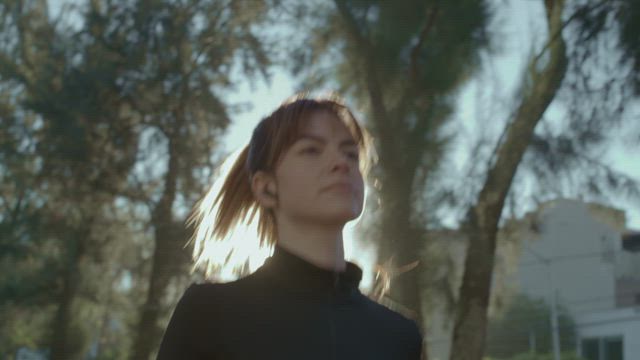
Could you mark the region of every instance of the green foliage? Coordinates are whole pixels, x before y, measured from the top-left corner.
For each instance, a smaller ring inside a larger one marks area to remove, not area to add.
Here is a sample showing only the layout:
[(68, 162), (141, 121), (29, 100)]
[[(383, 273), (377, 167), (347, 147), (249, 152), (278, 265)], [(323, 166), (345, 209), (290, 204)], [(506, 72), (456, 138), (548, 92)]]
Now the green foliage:
[[(303, 89), (327, 85), (353, 100), (356, 108), (364, 113), (364, 118), (375, 138), (380, 162), (370, 175), (382, 184), (376, 192), (378, 206), (374, 205), (365, 237), (378, 244), (378, 257), (381, 264), (393, 256), (396, 263), (411, 263), (422, 245), (419, 240), (430, 226), (440, 199), (433, 186), (425, 189), (425, 184), (434, 179), (451, 138), (442, 131), (451, 118), (455, 101), (455, 93), (479, 67), (481, 52), (489, 47), (487, 27), (490, 17), (488, 1), (428, 1), (336, 0), (331, 2), (319, 2), (319, 6), (300, 5), (304, 26), (299, 45), (294, 47), (291, 57), (298, 62), (295, 73), (301, 78)], [(395, 295), (393, 302), (387, 302), (388, 306), (398, 309), (395, 304), (400, 303), (409, 308), (418, 309), (422, 303), (415, 279), (424, 270), (421, 263), (409, 276), (394, 279), (390, 292)]]
[[(534, 354), (528, 353), (522, 353), (509, 358), (504, 360), (554, 360), (554, 356), (553, 353)], [(584, 360), (584, 358), (577, 356), (574, 351), (562, 352), (559, 359), (564, 360)]]
[[(530, 356), (524, 353), (530, 352), (531, 338), (535, 338), (535, 349), (537, 353), (548, 353), (552, 351), (552, 345), (550, 319), (550, 306), (542, 300), (532, 299), (524, 295), (518, 295), (512, 301), (509, 307), (497, 318), (489, 320), (486, 348), (486, 354), (491, 357), (505, 359), (521, 354), (521, 356)], [(561, 350), (575, 349), (575, 324), (565, 308), (561, 307), (558, 310), (559, 335)]]
[[(300, 5), (295, 13), (300, 28), (307, 29), (292, 40), (300, 42), (288, 52), (296, 64), (294, 71), (302, 81), (302, 88), (315, 88), (327, 85), (353, 100), (356, 108), (364, 111), (369, 128), (377, 139), (380, 167), (375, 167), (372, 175), (384, 184), (380, 196), (389, 198), (381, 200), (414, 205), (412, 213), (394, 210), (398, 218), (408, 218), (422, 228), (430, 219), (431, 211), (436, 205), (424, 206), (437, 197), (424, 189), (425, 181), (436, 172), (450, 138), (441, 131), (452, 115), (455, 97), (451, 95), (466, 82), (480, 65), (480, 53), (489, 47), (490, 42), (487, 27), (490, 17), (490, 10), (486, 1), (410, 1), (396, 2), (373, 0), (348, 1), (336, 0), (332, 2), (318, 2), (318, 6)], [(398, 227), (398, 219), (389, 219), (390, 229)], [(377, 221), (384, 229), (386, 221)]]
[[(70, 23), (48, 17), (47, 3), (11, 0), (0, 3), (0, 232), (0, 298), (3, 305), (0, 309), (0, 354), (12, 354), (20, 346), (45, 349), (64, 328), (67, 353), (79, 357), (87, 352), (88, 345), (98, 343), (101, 358), (127, 358), (140, 299), (144, 299), (149, 273), (149, 259), (154, 243), (149, 229), (151, 209), (164, 198), (192, 204), (211, 179), (206, 178), (215, 162), (220, 138), (230, 121), (228, 114), (235, 109), (225, 102), (221, 94), (233, 88), (237, 75), (252, 79), (267, 76), (270, 55), (257, 28), (266, 10), (266, 2), (196, 0), (192, 1), (90, 1), (74, 4)], [(174, 227), (184, 228), (183, 218), (168, 219)], [(171, 266), (172, 275), (180, 275), (187, 269)], [(63, 304), (69, 304), (69, 314), (56, 313)], [(181, 205), (169, 203), (169, 215)], [(187, 239), (181, 231), (180, 248)]]
[(638, 35), (640, 32), (640, 24), (637, 20), (640, 16), (640, 2), (628, 0), (629, 1), (624, 2), (620, 10), (617, 14), (618, 20), (620, 23), (620, 30), (619, 35), (621, 46), (624, 52), (624, 56), (630, 60), (633, 66), (632, 79), (630, 79), (633, 83), (636, 94), (640, 94), (640, 38)]
[(629, 141), (638, 144), (640, 139), (639, 123), (630, 120), (638, 117), (638, 108), (634, 105), (640, 90), (640, 44), (637, 19), (640, 14), (640, 3), (634, 0), (606, 1), (575, 0), (567, 3), (566, 13), (567, 21), (563, 36), (566, 41), (569, 64), (565, 78), (557, 96), (559, 106), (567, 115), (545, 118), (537, 128), (519, 172), (537, 178), (535, 193), (541, 198), (552, 196), (577, 197), (606, 202), (632, 199), (640, 201), (640, 181), (632, 176), (601, 160), (601, 154), (609, 149), (612, 141)]
[(46, 343), (48, 332), (55, 310), (54, 306), (41, 306), (36, 309), (23, 306), (3, 299), (3, 303), (0, 307), (0, 353), (3, 357), (7, 354), (14, 354), (21, 347), (27, 347), (33, 349), (41, 348)]
[[(309, 31), (310, 40), (306, 39), (307, 46), (301, 46), (294, 50), (293, 59), (308, 60), (306, 64), (298, 66), (299, 70), (308, 69), (302, 74), (311, 82), (315, 81), (320, 67), (320, 75), (337, 82), (342, 91), (364, 101), (367, 89), (363, 63), (373, 62), (380, 80), (385, 86), (384, 93), (398, 92), (407, 81), (418, 84), (433, 95), (437, 95), (449, 92), (466, 80), (474, 67), (478, 65), (478, 51), (489, 44), (489, 37), (485, 29), (489, 16), (488, 6), (482, 1), (415, 1), (393, 2), (375, 0), (351, 1), (338, 0), (335, 7), (327, 6), (323, 14), (313, 13), (315, 19)], [(322, 53), (333, 57), (331, 62), (322, 62)], [(312, 11), (303, 7), (302, 13)], [(338, 59), (333, 54), (342, 54)]]
[(588, 47), (596, 45), (592, 48), (588, 49), (592, 55), (606, 57), (611, 55), (612, 44), (615, 52), (620, 52), (620, 56), (611, 56), (618, 67), (617, 72), (627, 72), (626, 82), (632, 85), (634, 95), (640, 94), (640, 37), (636, 34), (640, 33), (640, 26), (637, 20), (640, 15), (640, 2), (633, 0), (627, 0), (592, 2), (581, 0), (583, 1), (576, 1), (578, 9), (576, 19), (577, 40), (581, 46)]
[[(266, 78), (276, 48), (267, 39), (267, 16), (281, 1), (254, 0), (124, 1), (97, 0), (76, 3), (73, 24), (47, 17), (46, 1), (0, 1), (0, 261), (0, 355), (13, 354), (18, 347), (48, 348), (55, 316), (70, 275), (77, 275), (72, 315), (68, 322), (69, 346), (76, 353), (86, 352), (87, 344), (98, 344), (100, 359), (127, 358), (136, 326), (138, 305), (145, 298), (153, 248), (152, 210), (165, 198), (178, 199), (168, 208), (176, 210), (200, 197), (234, 107), (224, 101), (224, 94), (234, 89), (239, 80)], [(298, 31), (279, 48), (288, 68), (294, 63), (307, 88), (328, 84), (354, 99), (359, 109), (364, 109), (382, 145), (382, 157), (393, 186), (409, 195), (400, 202), (420, 204), (426, 176), (436, 169), (448, 139), (440, 134), (453, 109), (456, 92), (480, 66), (480, 53), (491, 45), (487, 26), (492, 12), (486, 2), (473, 0), (433, 1), (338, 0), (315, 3), (293, 1)], [(488, 355), (527, 359), (529, 333), (535, 333), (538, 351), (550, 352), (548, 307), (540, 302), (519, 298), (503, 317), (490, 323)], [(614, 15), (620, 25), (619, 39), (626, 56), (633, 59), (634, 72), (628, 78), (638, 82), (637, 1), (602, 2), (611, 11), (588, 13), (582, 18), (586, 36), (601, 30), (608, 17)], [(565, 311), (560, 314), (562, 349), (573, 349), (572, 324)], [(581, 133), (584, 138), (598, 139), (601, 123), (593, 122)], [(396, 213), (421, 225), (426, 217), (417, 206), (412, 213)], [(181, 229), (184, 220), (173, 213), (168, 224)], [(180, 275), (183, 268), (170, 267), (171, 275)], [(566, 141), (558, 139), (557, 149)]]

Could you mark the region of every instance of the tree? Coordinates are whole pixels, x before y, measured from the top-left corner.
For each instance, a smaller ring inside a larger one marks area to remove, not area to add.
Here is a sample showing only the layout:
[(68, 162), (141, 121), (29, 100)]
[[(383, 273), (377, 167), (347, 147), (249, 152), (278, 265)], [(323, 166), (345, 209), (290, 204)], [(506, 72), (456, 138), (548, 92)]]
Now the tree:
[(469, 248), (467, 253), (454, 330), (451, 360), (480, 358), (483, 352), (489, 301), (491, 276), (493, 269), (498, 224), (507, 194), (516, 171), (537, 124), (560, 86), (566, 71), (566, 53), (564, 41), (561, 34), (563, 1), (547, 1), (545, 5), (548, 24), (548, 46), (542, 51), (550, 53), (544, 65), (539, 64), (543, 52), (533, 58), (528, 66), (527, 81), (514, 118), (505, 130), (504, 137), (496, 151), (495, 159), (489, 169), (482, 189), (475, 203), (469, 210), (464, 227), (470, 238)]
[[(261, 20), (266, 8), (266, 2), (220, 1), (201, 0), (187, 3), (168, 1), (153, 4), (143, 1), (136, 2), (119, 14), (131, 18), (133, 27), (121, 29), (123, 36), (136, 35), (133, 45), (138, 45), (144, 60), (134, 73), (139, 80), (135, 91), (126, 96), (134, 112), (140, 114), (143, 125), (161, 145), (156, 145), (153, 150), (164, 154), (166, 169), (155, 179), (143, 174), (136, 174), (142, 191), (138, 191), (135, 198), (148, 206), (154, 237), (154, 247), (148, 288), (131, 352), (132, 359), (147, 359), (158, 344), (163, 329), (158, 326), (158, 318), (161, 313), (164, 295), (172, 277), (185, 273), (191, 258), (184, 241), (189, 238), (185, 225), (186, 216), (176, 214), (181, 201), (192, 204), (203, 191), (209, 180), (201, 175), (213, 168), (212, 154), (218, 145), (217, 140), (229, 123), (227, 106), (216, 92), (232, 87), (232, 79), (229, 70), (238, 62), (240, 72), (250, 77), (257, 73), (267, 77), (266, 71), (269, 61), (264, 42), (256, 33), (255, 27)], [(156, 162), (153, 157), (141, 159), (143, 163)], [(158, 191), (153, 188), (155, 182), (159, 185)], [(118, 20), (112, 14), (108, 19)]]
[[(1, 5), (3, 34), (18, 34), (17, 41), (6, 40), (0, 54), (0, 86), (10, 94), (2, 104), (15, 122), (1, 129), (9, 133), (22, 127), (33, 133), (33, 155), (25, 150), (16, 134), (6, 145), (6, 166), (18, 171), (14, 163), (22, 156), (33, 156), (36, 163), (25, 176), (35, 180), (38, 201), (46, 201), (46, 232), (62, 251), (57, 270), (49, 272), (64, 285), (51, 298), (59, 299), (56, 316), (52, 321), (51, 359), (81, 357), (91, 335), (83, 331), (79, 307), (89, 299), (95, 303), (116, 298), (112, 293), (113, 287), (104, 286), (105, 297), (100, 297), (94, 284), (114, 284), (121, 280), (123, 273), (107, 271), (119, 259), (109, 259), (129, 244), (129, 251), (136, 249), (125, 231), (115, 231), (118, 226), (128, 229), (142, 225), (141, 233), (151, 230), (153, 243), (145, 244), (153, 253), (146, 292), (130, 355), (136, 359), (149, 357), (162, 334), (157, 319), (166, 306), (169, 280), (188, 271), (189, 254), (183, 247), (188, 238), (184, 223), (185, 203), (192, 203), (202, 192), (214, 162), (218, 139), (229, 122), (227, 112), (231, 109), (216, 92), (233, 86), (232, 73), (267, 76), (268, 55), (253, 26), (263, 13), (265, 3), (236, 1), (132, 2), (89, 1), (74, 8), (80, 23), (64, 24), (48, 17), (46, 1), (30, 2), (16, 0)], [(7, 207), (20, 208), (22, 199), (6, 190)], [(127, 225), (120, 222), (127, 207), (133, 208)], [(74, 347), (72, 342), (86, 338)], [(17, 231), (13, 218), (11, 230)], [(166, 167), (157, 165), (165, 159)]]
[(46, 235), (45, 223), (47, 218), (47, 212), (38, 195), (36, 182), (33, 176), (37, 164), (33, 151), (33, 135), (28, 127), (14, 116), (16, 105), (7, 94), (11, 90), (3, 87), (0, 109), (0, 204), (0, 296), (2, 300), (0, 308), (0, 354), (15, 353), (19, 345), (37, 347), (43, 343), (50, 322), (52, 301), (58, 293), (51, 285), (56, 279), (58, 273), (57, 258), (50, 253), (51, 241)]
[[(539, 174), (538, 178), (544, 180), (578, 169), (590, 160), (588, 154), (595, 149), (595, 145), (606, 144), (607, 123), (615, 119), (600, 116), (604, 113), (588, 111), (594, 103), (584, 103), (584, 96), (580, 100), (582, 107), (572, 107), (583, 94), (575, 91), (576, 87), (569, 87), (573, 101), (569, 103), (569, 116), (570, 132), (558, 136), (547, 133), (541, 136), (534, 132), (549, 105), (563, 90), (563, 80), (568, 77), (568, 84), (576, 85), (574, 81), (595, 76), (593, 64), (584, 65), (587, 58), (593, 59), (588, 52), (590, 37), (601, 31), (602, 27), (592, 28), (593, 32), (578, 28), (572, 32), (565, 29), (573, 20), (602, 17), (607, 6), (622, 2), (575, 2), (571, 4), (571, 14), (562, 16), (565, 5), (564, 1), (545, 1), (547, 28), (547, 40), (541, 50), (530, 59), (521, 87), (521, 93), (513, 115), (497, 142), (488, 166), (481, 191), (467, 213), (464, 227), (472, 239), (465, 263), (465, 271), (461, 288), (452, 347), (452, 359), (479, 359), (482, 353), (490, 287), (494, 261), (497, 228), (507, 196), (515, 196), (511, 189), (513, 179), (527, 149), (531, 145), (528, 160), (544, 164), (546, 177)], [(639, 194), (637, 182), (623, 176), (613, 176), (614, 180), (609, 182), (610, 188)], [(584, 177), (592, 192), (597, 192), (596, 182), (611, 174), (610, 167), (599, 165), (600, 172), (590, 171)], [(568, 50), (564, 41), (565, 36), (576, 36)], [(622, 120), (620, 112), (614, 112), (616, 121)], [(544, 149), (544, 156), (534, 151)], [(595, 92), (594, 96), (602, 96), (604, 92)], [(592, 164), (581, 169), (593, 168)]]
[(472, 1), (443, 2), (433, 1), (413, 1), (397, 3), (381, 1), (351, 1), (335, 0), (334, 7), (326, 4), (301, 9), (311, 12), (316, 24), (305, 35), (305, 43), (312, 45), (300, 47), (293, 57), (302, 60), (299, 70), (307, 85), (323, 82), (335, 83), (342, 93), (354, 99), (367, 116), (368, 124), (377, 140), (376, 149), (379, 156), (379, 166), (373, 174), (379, 181), (378, 193), (381, 203), (373, 215), (380, 225), (369, 233), (379, 248), (379, 263), (386, 264), (392, 278), (390, 291), (380, 301), (414, 319), (423, 326), (419, 275), (425, 267), (417, 258), (428, 217), (423, 205), (425, 186), (438, 165), (448, 138), (440, 132), (451, 113), (452, 103), (450, 95), (466, 81), (477, 66), (478, 50), (486, 45), (488, 40), (484, 30), (488, 12), (484, 2)]
[[(51, 257), (53, 264), (46, 269), (54, 278), (52, 289), (58, 302), (51, 328), (51, 358), (78, 357), (86, 343), (82, 329), (83, 325), (73, 314), (77, 309), (79, 296), (84, 297), (85, 285), (80, 275), (84, 266), (96, 259), (102, 249), (99, 244), (105, 240), (94, 230), (103, 224), (100, 217), (103, 207), (113, 201), (114, 193), (111, 189), (122, 189), (128, 172), (134, 162), (137, 145), (135, 133), (126, 121), (111, 122), (121, 118), (119, 106), (113, 102), (117, 95), (117, 86), (113, 81), (119, 71), (116, 63), (107, 61), (90, 45), (84, 47), (86, 38), (76, 32), (64, 37), (67, 28), (60, 28), (47, 16), (47, 2), (9, 1), (2, 5), (2, 16), (3, 33), (14, 35), (16, 40), (7, 42), (0, 55), (0, 72), (4, 86), (13, 86), (9, 103), (17, 105), (12, 115), (15, 129), (24, 128), (33, 142), (25, 146), (18, 141), (14, 150), (19, 156), (22, 151), (34, 161), (33, 166), (21, 178), (32, 176), (29, 182), (34, 185), (32, 197), (39, 204), (42, 226), (37, 227), (44, 239), (34, 241), (30, 235), (20, 240), (29, 247), (39, 242), (53, 241), (60, 255)], [(30, 251), (29, 256), (34, 256), (38, 251)], [(6, 159), (16, 161), (15, 155)]]
[[(380, 1), (335, 1), (336, 8), (318, 6), (313, 9), (319, 28), (313, 28), (309, 47), (301, 47), (295, 58), (315, 64), (305, 73), (308, 85), (317, 82), (333, 84), (352, 98), (370, 119), (372, 129), (379, 142), (380, 165), (379, 170), (381, 207), (377, 210), (380, 221), (380, 250), (382, 262), (389, 260), (393, 248), (397, 252), (395, 260), (402, 267), (416, 259), (409, 252), (420, 252), (421, 245), (417, 240), (425, 228), (438, 226), (434, 214), (423, 210), (425, 206), (434, 209), (444, 204), (434, 201), (439, 190), (424, 191), (424, 182), (439, 186), (434, 175), (445, 148), (441, 130), (450, 113), (452, 90), (470, 78), (477, 66), (477, 50), (490, 41), (484, 23), (489, 16), (488, 6), (477, 2), (464, 7), (469, 12), (447, 12), (448, 5), (437, 3), (386, 6)], [(579, 71), (590, 70), (586, 76), (596, 77), (593, 63), (585, 67), (584, 58), (594, 59), (584, 52), (595, 34), (604, 34), (603, 25), (616, 24), (616, 18), (629, 19), (620, 9), (631, 9), (626, 1), (571, 2), (543, 0), (546, 41), (529, 57), (507, 124), (495, 141), (490, 139), (490, 158), (473, 157), (476, 170), (468, 181), (478, 192), (465, 189), (460, 193), (471, 195), (461, 202), (461, 196), (444, 186), (441, 195), (455, 203), (464, 203), (462, 228), (470, 239), (460, 293), (457, 300), (452, 359), (478, 359), (483, 352), (497, 235), (505, 203), (524, 204), (529, 199), (518, 199), (518, 192), (512, 187), (518, 169), (535, 174), (540, 194), (547, 195), (552, 191), (543, 187), (568, 172), (582, 173), (585, 184), (576, 184), (577, 191), (584, 192), (585, 187), (605, 181), (612, 190), (638, 194), (637, 185), (633, 180), (608, 168), (587, 155), (598, 150), (596, 145), (606, 145), (606, 115), (614, 115), (621, 121), (620, 111), (589, 111), (603, 104), (603, 92), (594, 91), (593, 85), (584, 91), (602, 99), (591, 106), (574, 106), (585, 98), (568, 85), (580, 80)], [(416, 277), (422, 270), (419, 264), (415, 272), (406, 272), (392, 282), (391, 298), (416, 310), (422, 302), (416, 290), (402, 287), (418, 284)], [(554, 99), (560, 99), (572, 115), (566, 132), (558, 135), (546, 131), (548, 123), (543, 116)], [(457, 20), (454, 37), (442, 22), (454, 13)], [(574, 27), (578, 20), (593, 18), (590, 31)], [(629, 99), (628, 95), (616, 97), (619, 102)], [(565, 37), (576, 40), (567, 45)], [(332, 62), (321, 56), (328, 53)], [(394, 23), (392, 19), (401, 19), (402, 23)], [(610, 17), (614, 8), (617, 18)]]

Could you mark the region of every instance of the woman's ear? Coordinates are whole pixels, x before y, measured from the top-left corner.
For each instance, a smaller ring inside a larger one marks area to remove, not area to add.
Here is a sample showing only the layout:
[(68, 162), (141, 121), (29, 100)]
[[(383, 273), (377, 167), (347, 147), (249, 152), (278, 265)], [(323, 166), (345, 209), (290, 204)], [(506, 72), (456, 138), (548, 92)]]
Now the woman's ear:
[(264, 171), (258, 171), (253, 176), (251, 180), (251, 187), (253, 194), (261, 206), (267, 208), (275, 208), (277, 204), (277, 191), (276, 182), (274, 176)]

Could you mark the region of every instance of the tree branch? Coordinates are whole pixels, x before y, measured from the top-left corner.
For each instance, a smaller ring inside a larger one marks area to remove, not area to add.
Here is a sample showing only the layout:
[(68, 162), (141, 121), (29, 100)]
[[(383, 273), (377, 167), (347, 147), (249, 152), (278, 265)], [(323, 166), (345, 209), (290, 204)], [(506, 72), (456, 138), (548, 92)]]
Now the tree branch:
[[(562, 15), (564, 0), (546, 0), (549, 29), (549, 41), (550, 59), (543, 71), (536, 71), (534, 67), (539, 55), (530, 62), (531, 80), (532, 85), (524, 92), (523, 97), (516, 111), (514, 120), (508, 126), (504, 141), (498, 148), (495, 164), (489, 169), (487, 178), (475, 204), (469, 209), (465, 225), (470, 240), (465, 261), (463, 280), (460, 290), (459, 303), (457, 311), (451, 348), (451, 360), (481, 359), (485, 346), (487, 318), (496, 245), (497, 229), (506, 198), (518, 166), (531, 140), (536, 126), (557, 92), (566, 73), (567, 61), (565, 44), (561, 34), (563, 26)], [(541, 52), (546, 51), (546, 46)]]
[(409, 68), (409, 72), (410, 80), (418, 76), (417, 59), (420, 50), (427, 36), (432, 28), (434, 24), (439, 11), (439, 9), (436, 5), (434, 8), (430, 9), (427, 21), (419, 35), (417, 42), (411, 51), (410, 56)]
[[(552, 35), (553, 36), (549, 36), (549, 39), (545, 45), (540, 51), (533, 61), (535, 65), (548, 49), (551, 45), (562, 33), (565, 27), (578, 18), (586, 13), (593, 11), (606, 4), (611, 2), (611, 0), (604, 0), (599, 3), (594, 4), (591, 6), (586, 6), (581, 8), (575, 12), (565, 21), (562, 24), (559, 28), (554, 31), (551, 28), (551, 24), (549, 24), (549, 30)], [(550, 1), (546, 1), (545, 9), (547, 9), (547, 13), (549, 13), (549, 5)]]
[[(424, 26), (419, 35), (418, 40), (410, 52), (409, 68), (408, 75), (409, 73), (408, 83), (403, 95), (397, 108), (397, 112), (400, 113), (405, 114), (408, 105), (415, 97), (413, 93), (416, 87), (415, 86), (419, 74), (418, 67), (418, 56), (419, 52), (435, 22), (439, 11), (439, 7), (433, 7), (428, 13), (428, 18)], [(422, 139), (428, 125), (425, 121), (421, 122), (417, 121), (414, 129), (407, 129), (407, 133), (410, 139), (411, 144)], [(424, 106), (423, 112), (427, 112), (429, 109), (431, 104), (430, 93), (422, 94), (421, 98), (426, 102)]]
[[(344, 0), (334, 0), (339, 12), (347, 27), (348, 32), (360, 53), (360, 57), (363, 61), (366, 74), (366, 84), (371, 105), (374, 124), (378, 130), (377, 135), (381, 141), (380, 146), (386, 150), (380, 152), (380, 159), (382, 163), (392, 164), (392, 159), (398, 159), (396, 155), (398, 151), (394, 140), (392, 127), (385, 104), (384, 98), (374, 64), (373, 47), (365, 37), (360, 32), (356, 21)], [(384, 156), (389, 154), (389, 159)]]

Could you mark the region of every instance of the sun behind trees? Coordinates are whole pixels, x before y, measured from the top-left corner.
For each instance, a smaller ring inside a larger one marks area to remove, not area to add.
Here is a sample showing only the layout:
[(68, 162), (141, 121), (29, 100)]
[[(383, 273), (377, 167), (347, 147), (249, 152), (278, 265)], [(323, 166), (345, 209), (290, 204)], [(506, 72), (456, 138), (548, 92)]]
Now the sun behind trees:
[[(635, 200), (639, 195), (637, 180), (617, 171), (597, 156), (617, 139), (613, 131), (618, 128), (637, 143), (640, 131), (632, 121), (639, 87), (638, 3), (630, 0), (540, 0), (530, 19), (541, 27), (533, 31), (517, 89), (503, 108), (488, 119), (476, 116), (479, 127), (500, 129), (474, 138), (469, 164), (460, 174), (445, 172), (454, 149), (464, 138), (455, 131), (461, 90), (490, 67), (490, 59), (498, 54), (504, 31), (498, 17), (504, 10), (502, 1), (235, 1), (71, 1), (58, 8), (55, 1), (6, 0), (0, 3), (0, 282), (0, 358), (28, 349), (57, 358), (150, 358), (156, 350), (169, 315), (181, 291), (196, 275), (190, 274), (190, 248), (183, 247), (192, 234), (185, 226), (188, 210), (201, 197), (222, 157), (221, 146), (226, 129), (242, 106), (228, 102), (226, 95), (239, 85), (268, 79), (272, 71), (291, 72), (303, 90), (334, 88), (351, 101), (372, 132), (380, 161), (371, 174), (379, 180), (370, 201), (372, 215), (361, 235), (380, 250), (376, 263), (385, 264), (390, 270), (390, 293), (379, 301), (392, 309), (417, 315), (428, 334), (429, 298), (439, 296), (449, 299), (455, 322), (452, 359), (480, 359), (483, 355), (497, 234), (503, 223), (533, 200), (523, 190), (532, 185), (536, 197), (547, 198), (568, 192), (562, 184), (571, 183), (570, 194), (607, 198), (621, 194)], [(463, 286), (452, 290), (425, 283), (425, 272), (438, 273), (426, 250), (432, 234), (445, 230), (445, 213), (455, 213), (455, 232), (466, 232), (469, 249)], [(564, 110), (563, 117), (547, 110), (555, 107)]]
[[(244, 6), (239, 2), (198, 1), (187, 4), (176, 2), (120, 2), (96, 1), (66, 5), (57, 19), (50, 15), (47, 2), (8, 1), (0, 5), (3, 38), (16, 40), (3, 43), (0, 68), (5, 114), (2, 131), (13, 138), (2, 166), (9, 168), (13, 181), (4, 201), (14, 207), (13, 217), (2, 216), (11, 236), (2, 240), (19, 248), (6, 256), (18, 265), (35, 256), (41, 262), (17, 273), (42, 283), (41, 288), (9, 292), (20, 310), (46, 306), (50, 329), (32, 337), (31, 343), (11, 336), (1, 352), (10, 354), (30, 343), (37, 348), (47, 348), (52, 359), (77, 358), (91, 352), (101, 356), (149, 358), (162, 333), (158, 323), (167, 306), (166, 300), (171, 282), (187, 275), (190, 257), (183, 245), (188, 236), (184, 226), (185, 218), (178, 209), (201, 195), (207, 176), (216, 160), (215, 155), (232, 109), (217, 95), (232, 85), (230, 68), (248, 77), (263, 74), (269, 60), (251, 26), (258, 25), (262, 12), (258, 0)], [(5, 309), (7, 316), (17, 310), (14, 306)], [(29, 217), (38, 221), (23, 225)], [(14, 243), (22, 238), (25, 245)]]

